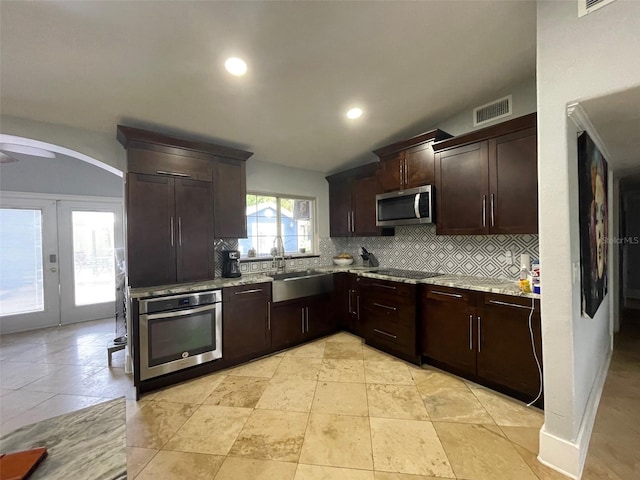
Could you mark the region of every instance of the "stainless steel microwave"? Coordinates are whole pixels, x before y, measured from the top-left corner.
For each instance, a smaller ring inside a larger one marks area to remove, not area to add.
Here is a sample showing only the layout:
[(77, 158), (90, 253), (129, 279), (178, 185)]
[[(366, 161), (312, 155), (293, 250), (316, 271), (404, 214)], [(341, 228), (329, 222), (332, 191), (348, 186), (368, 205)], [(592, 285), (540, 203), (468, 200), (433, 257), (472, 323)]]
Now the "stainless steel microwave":
[(432, 194), (433, 190), (431, 185), (427, 185), (419, 187), (400, 191), (381, 194), (376, 195), (376, 226), (392, 226), (418, 224), (425, 224), (433, 222), (433, 205)]

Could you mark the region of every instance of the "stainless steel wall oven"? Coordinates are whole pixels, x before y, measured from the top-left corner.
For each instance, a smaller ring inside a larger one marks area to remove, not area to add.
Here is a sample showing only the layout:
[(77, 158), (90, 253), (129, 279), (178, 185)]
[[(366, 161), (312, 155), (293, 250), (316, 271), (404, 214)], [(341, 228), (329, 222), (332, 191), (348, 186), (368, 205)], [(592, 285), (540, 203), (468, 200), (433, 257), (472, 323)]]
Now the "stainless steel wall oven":
[(139, 302), (140, 380), (145, 380), (211, 361), (222, 357), (222, 301), (221, 290), (214, 290), (185, 294), (143, 299)]

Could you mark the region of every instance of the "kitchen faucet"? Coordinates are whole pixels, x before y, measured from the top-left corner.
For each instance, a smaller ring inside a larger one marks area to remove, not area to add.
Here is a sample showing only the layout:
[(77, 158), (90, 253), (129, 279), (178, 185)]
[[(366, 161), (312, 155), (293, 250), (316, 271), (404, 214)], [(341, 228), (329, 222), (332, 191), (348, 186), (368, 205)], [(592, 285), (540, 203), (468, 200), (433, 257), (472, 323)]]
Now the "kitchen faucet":
[(285, 272), (286, 268), (285, 254), (285, 250), (283, 241), (282, 237), (279, 235), (275, 237), (271, 251), (273, 257), (272, 264), (272, 268), (275, 268), (277, 274), (279, 271)]

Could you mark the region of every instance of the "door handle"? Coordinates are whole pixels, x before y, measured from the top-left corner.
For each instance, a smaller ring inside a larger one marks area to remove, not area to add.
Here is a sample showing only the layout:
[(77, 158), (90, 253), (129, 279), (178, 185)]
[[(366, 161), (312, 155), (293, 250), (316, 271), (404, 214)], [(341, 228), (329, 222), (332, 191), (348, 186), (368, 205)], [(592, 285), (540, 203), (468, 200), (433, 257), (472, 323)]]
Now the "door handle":
[(271, 301), (267, 302), (267, 314), (268, 326), (268, 330), (271, 330)]
[(477, 317), (478, 323), (478, 352), (481, 352), (481, 317), (479, 316)]
[(348, 231), (349, 232), (351, 232), (351, 217), (350, 212), (347, 212)]
[(360, 320), (360, 298), (358, 294), (356, 297), (357, 319)]
[(397, 336), (383, 331), (378, 329), (374, 329), (374, 332), (381, 334), (394, 339), (397, 339)]
[(302, 333), (305, 333), (305, 311), (304, 307), (301, 307), (301, 327)]
[(353, 290), (350, 289), (348, 293), (348, 308), (349, 314), (351, 314), (353, 313), (352, 304), (352, 298)]
[(487, 201), (486, 195), (483, 195), (482, 206), (482, 221), (483, 227), (486, 227), (486, 199)]
[(390, 306), (389, 306), (382, 304), (374, 302), (373, 305), (375, 306), (389, 310), (396, 311), (397, 309), (396, 307)]
[(57, 269), (56, 267), (52, 267), (51, 266), (50, 271), (55, 273), (56, 271), (57, 273)]
[(432, 290), (431, 292), (434, 294), (452, 297), (457, 298), (462, 298), (462, 296), (461, 294), (457, 294), (445, 292), (443, 292)]
[(472, 350), (473, 348), (473, 343), (472, 339), (473, 331), (472, 324), (473, 320), (473, 316), (471, 313), (469, 316), (469, 350)]
[(403, 165), (402, 161), (399, 162), (400, 178), (400, 183), (401, 187), (403, 186), (404, 182), (404, 178)]
[(309, 332), (309, 307), (305, 307), (306, 311), (306, 332)]
[(182, 246), (182, 234), (181, 221), (181, 217), (178, 217), (178, 230), (179, 242), (179, 246)]
[(171, 245), (173, 248), (174, 244), (174, 218), (172, 217), (170, 217), (170, 231)]
[[(392, 286), (376, 283), (375, 283), (371, 286), (384, 288), (388, 289), (395, 290), (398, 288), (394, 286)], [(374, 271), (373, 273), (375, 273)]]
[(255, 293), (262, 292), (262, 289), (260, 288), (258, 289), (252, 289), (234, 292), (234, 295), (239, 295)]
[(352, 232), (355, 232), (355, 214), (353, 210), (351, 213), (351, 224)]

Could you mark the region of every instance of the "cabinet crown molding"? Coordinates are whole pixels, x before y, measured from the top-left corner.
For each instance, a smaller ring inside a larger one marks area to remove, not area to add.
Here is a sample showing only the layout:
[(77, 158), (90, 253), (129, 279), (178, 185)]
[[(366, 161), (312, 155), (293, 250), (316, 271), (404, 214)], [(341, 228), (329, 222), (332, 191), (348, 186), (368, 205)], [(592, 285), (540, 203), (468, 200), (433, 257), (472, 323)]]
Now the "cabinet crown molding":
[(439, 129), (435, 129), (430, 131), (422, 133), (411, 138), (399, 141), (373, 151), (373, 153), (379, 157), (381, 157), (431, 141), (437, 142), (453, 137), (450, 134)]

